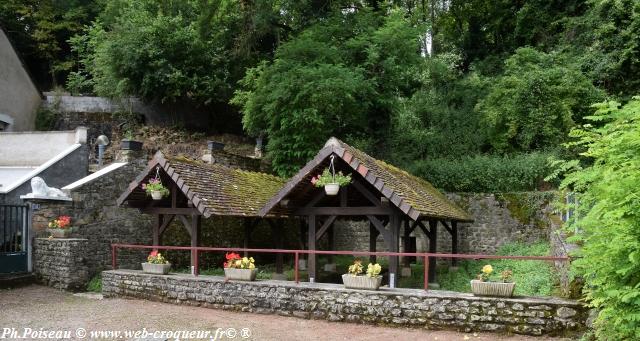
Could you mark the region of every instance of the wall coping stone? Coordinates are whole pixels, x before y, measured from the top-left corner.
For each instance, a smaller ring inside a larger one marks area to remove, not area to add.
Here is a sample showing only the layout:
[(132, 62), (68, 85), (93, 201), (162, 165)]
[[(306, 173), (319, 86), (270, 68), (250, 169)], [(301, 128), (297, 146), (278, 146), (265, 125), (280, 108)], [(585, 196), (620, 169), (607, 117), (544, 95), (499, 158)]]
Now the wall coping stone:
[[(387, 288), (383, 287), (376, 291), (349, 289), (345, 288), (342, 284), (301, 282), (298, 284), (292, 281), (268, 280), (258, 280), (249, 282), (245, 281), (239, 281), (243, 284), (259, 286), (315, 289), (328, 291), (370, 293), (373, 295), (394, 296), (418, 296), (426, 298), (457, 299), (461, 299), (477, 301), (497, 301), (513, 303), (540, 304), (551, 304), (582, 307), (582, 304), (577, 301), (554, 297), (540, 297), (526, 296), (507, 298), (485, 297), (478, 296), (468, 293), (461, 293), (452, 291), (436, 290), (429, 290), (405, 288)], [(119, 269), (103, 271), (103, 273), (110, 273), (122, 275), (136, 275), (148, 277), (158, 277), (161, 279), (175, 279), (188, 280), (202, 282), (227, 282), (223, 276), (214, 276), (204, 275), (194, 276), (189, 274), (173, 273), (166, 275), (158, 275), (145, 273), (140, 270)]]

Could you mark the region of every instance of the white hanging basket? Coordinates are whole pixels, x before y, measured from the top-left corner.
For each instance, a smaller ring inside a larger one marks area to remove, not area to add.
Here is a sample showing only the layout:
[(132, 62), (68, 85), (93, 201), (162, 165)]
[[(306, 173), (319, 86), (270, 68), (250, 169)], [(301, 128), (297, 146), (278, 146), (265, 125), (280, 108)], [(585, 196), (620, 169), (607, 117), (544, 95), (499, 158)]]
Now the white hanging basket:
[(155, 200), (160, 200), (164, 197), (163, 196), (161, 191), (152, 191), (151, 194), (152, 199)]
[(338, 194), (340, 187), (338, 183), (329, 183), (324, 186), (326, 194), (331, 196), (336, 195)]

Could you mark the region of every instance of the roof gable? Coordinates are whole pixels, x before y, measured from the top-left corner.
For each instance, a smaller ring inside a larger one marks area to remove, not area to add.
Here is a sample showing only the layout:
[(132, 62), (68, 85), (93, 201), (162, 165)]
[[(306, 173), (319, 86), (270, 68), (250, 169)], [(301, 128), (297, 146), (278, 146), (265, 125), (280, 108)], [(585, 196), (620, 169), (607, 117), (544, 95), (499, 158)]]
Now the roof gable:
[(375, 159), (363, 152), (335, 138), (330, 138), (321, 151), (295, 175), (284, 186), (258, 213), (262, 216), (269, 214), (276, 209), (278, 203), (293, 191), (301, 182), (306, 180), (330, 155), (334, 154), (347, 164), (353, 171), (358, 173), (370, 184), (377, 189), (382, 196), (386, 198), (409, 217), (414, 220), (424, 217), (461, 221), (471, 221), (472, 219), (466, 212), (448, 199), (428, 182), (404, 171), (383, 161)]

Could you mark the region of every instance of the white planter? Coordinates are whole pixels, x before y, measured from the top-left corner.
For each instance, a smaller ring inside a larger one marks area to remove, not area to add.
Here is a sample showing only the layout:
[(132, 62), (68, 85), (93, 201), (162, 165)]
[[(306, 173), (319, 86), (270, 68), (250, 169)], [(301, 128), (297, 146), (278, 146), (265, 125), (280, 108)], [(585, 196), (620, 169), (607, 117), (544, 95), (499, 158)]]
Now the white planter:
[(495, 282), (485, 282), (478, 280), (471, 280), (471, 285), (472, 293), (477, 296), (488, 296), (509, 297), (513, 296), (515, 286), (514, 282), (509, 283)]
[(143, 272), (147, 273), (156, 274), (168, 274), (171, 267), (171, 263), (163, 264), (154, 264), (146, 262), (142, 264)]
[(355, 289), (378, 290), (381, 285), (382, 276), (372, 277), (365, 276), (363, 275), (359, 276), (355, 276), (350, 274), (343, 274), (342, 277), (345, 288)]
[(324, 186), (326, 194), (331, 196), (336, 195), (338, 194), (340, 187), (338, 183), (329, 183)]
[(246, 269), (228, 268), (224, 268), (225, 276), (226, 279), (231, 280), (254, 281), (256, 278), (258, 268), (252, 269)]
[(160, 200), (164, 197), (163, 196), (161, 191), (152, 191), (151, 194), (152, 199), (155, 200)]
[(55, 238), (68, 238), (68, 237), (71, 232), (71, 227), (63, 229), (58, 228), (54, 229), (47, 229), (47, 233), (48, 232)]

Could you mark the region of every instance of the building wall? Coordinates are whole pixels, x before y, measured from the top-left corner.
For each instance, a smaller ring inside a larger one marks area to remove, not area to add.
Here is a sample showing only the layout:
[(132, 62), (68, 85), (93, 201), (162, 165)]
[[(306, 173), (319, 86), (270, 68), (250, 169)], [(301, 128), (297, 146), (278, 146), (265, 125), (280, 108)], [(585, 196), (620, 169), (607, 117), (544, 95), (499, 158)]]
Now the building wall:
[(40, 93), (34, 84), (8, 38), (2, 29), (0, 29), (0, 114), (7, 115), (13, 119), (13, 125), (8, 127), (8, 131), (28, 131), (35, 129), (35, 122), (36, 112), (41, 103), (41, 97)]

